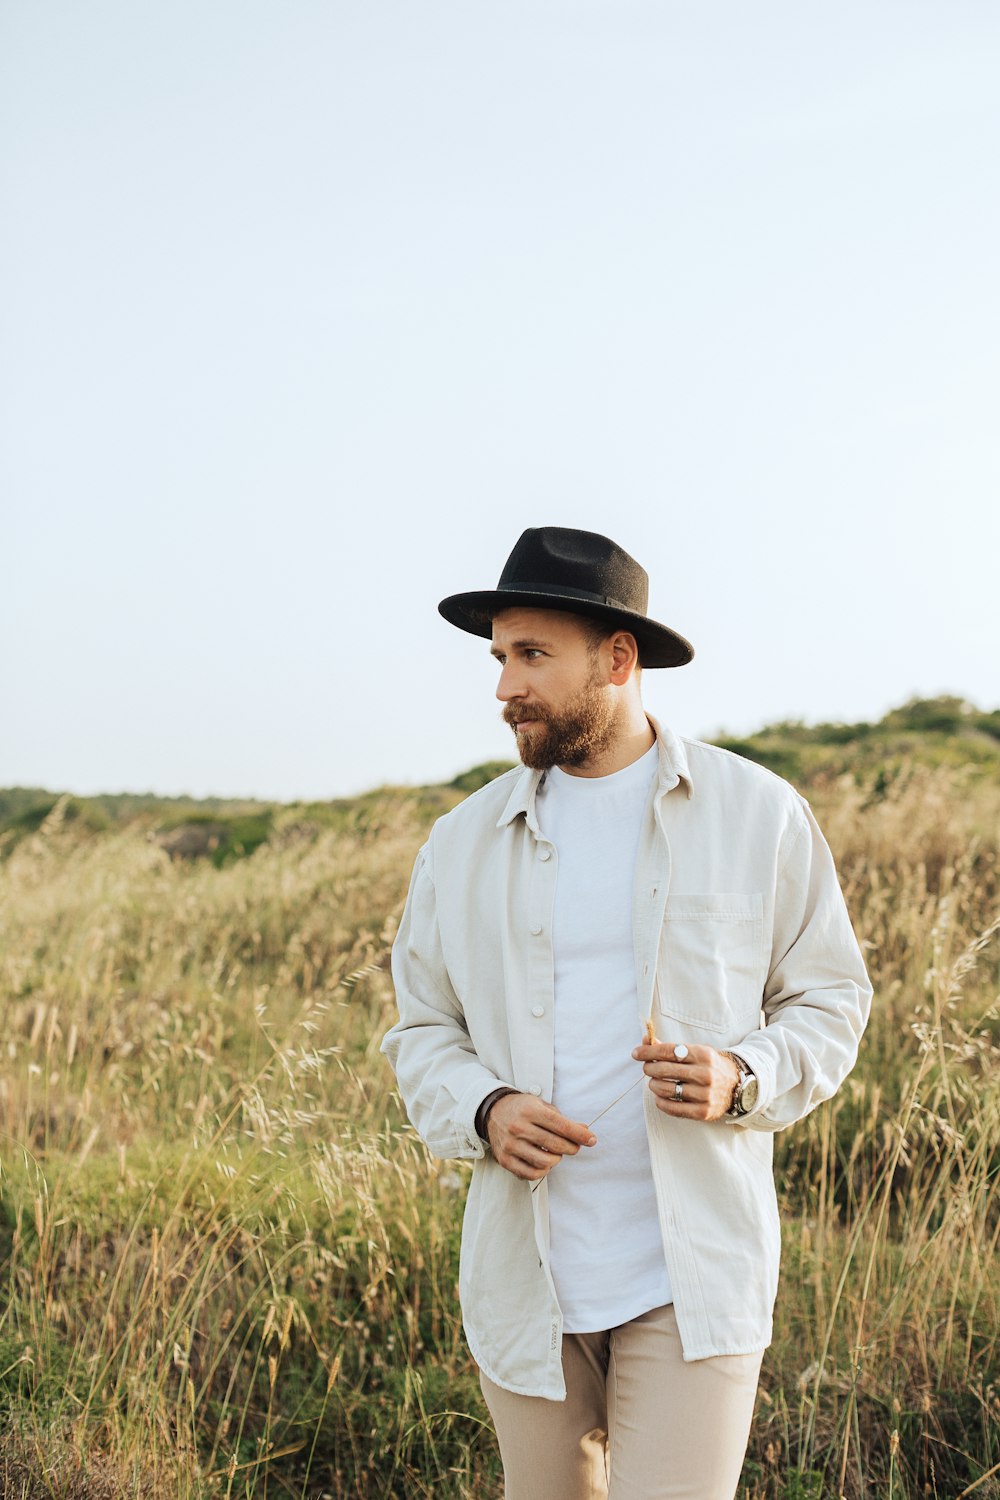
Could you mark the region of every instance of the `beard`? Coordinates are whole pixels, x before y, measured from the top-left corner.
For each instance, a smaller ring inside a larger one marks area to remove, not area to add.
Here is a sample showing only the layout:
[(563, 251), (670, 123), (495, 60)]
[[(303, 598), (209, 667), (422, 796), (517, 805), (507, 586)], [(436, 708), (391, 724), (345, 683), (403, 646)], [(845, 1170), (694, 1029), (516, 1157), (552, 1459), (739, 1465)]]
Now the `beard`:
[[(514, 731), (521, 760), (527, 768), (543, 771), (557, 765), (580, 767), (605, 750), (615, 736), (615, 713), (600, 684), (593, 678), (561, 712), (519, 702), (506, 705), (502, 717)], [(515, 727), (519, 721), (536, 720), (536, 727), (520, 735)]]

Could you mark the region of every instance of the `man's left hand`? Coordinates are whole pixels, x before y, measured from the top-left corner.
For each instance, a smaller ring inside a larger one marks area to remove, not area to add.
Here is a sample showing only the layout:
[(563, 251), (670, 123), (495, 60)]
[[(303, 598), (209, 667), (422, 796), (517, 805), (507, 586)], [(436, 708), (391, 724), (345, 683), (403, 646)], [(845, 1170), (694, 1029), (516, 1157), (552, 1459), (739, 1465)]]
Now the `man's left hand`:
[(681, 1047), (682, 1057), (676, 1057), (674, 1043), (658, 1042), (636, 1048), (631, 1055), (643, 1063), (657, 1107), (666, 1114), (688, 1119), (709, 1121), (722, 1117), (730, 1109), (739, 1076), (737, 1066), (731, 1057), (708, 1046), (696, 1045)]

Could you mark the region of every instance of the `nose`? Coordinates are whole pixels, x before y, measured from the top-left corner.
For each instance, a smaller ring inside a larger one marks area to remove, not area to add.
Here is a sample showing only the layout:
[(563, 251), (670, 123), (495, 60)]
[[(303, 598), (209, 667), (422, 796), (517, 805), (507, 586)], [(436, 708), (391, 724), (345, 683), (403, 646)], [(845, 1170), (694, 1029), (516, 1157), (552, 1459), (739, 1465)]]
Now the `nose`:
[(518, 664), (508, 659), (502, 667), (496, 691), (496, 696), (498, 700), (504, 703), (527, 696), (527, 685), (518, 675)]

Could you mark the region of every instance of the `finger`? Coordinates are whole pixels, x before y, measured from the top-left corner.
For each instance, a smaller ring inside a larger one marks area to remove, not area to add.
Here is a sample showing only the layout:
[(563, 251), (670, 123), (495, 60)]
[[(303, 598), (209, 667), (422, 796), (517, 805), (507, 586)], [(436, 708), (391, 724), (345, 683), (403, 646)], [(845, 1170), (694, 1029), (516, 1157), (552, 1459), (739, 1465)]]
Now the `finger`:
[(533, 1137), (533, 1144), (544, 1150), (560, 1155), (573, 1155), (578, 1154), (582, 1144), (559, 1135), (549, 1133), (546, 1133)]
[(685, 1102), (678, 1102), (671, 1099), (655, 1098), (656, 1108), (663, 1113), (673, 1117), (702, 1121), (706, 1121), (711, 1117), (707, 1102), (695, 1103)]
[(675, 1062), (680, 1066), (688, 1067), (694, 1064), (704, 1064), (709, 1049), (681, 1043), (667, 1043), (661, 1042), (653, 1046), (642, 1045), (633, 1050), (632, 1055), (635, 1059), (645, 1062), (652, 1061), (666, 1061)]
[(634, 1048), (631, 1055), (634, 1059), (642, 1061), (651, 1061), (670, 1060), (673, 1056), (672, 1047), (661, 1042), (653, 1044), (643, 1044)]
[(544, 1173), (548, 1171), (562, 1159), (561, 1154), (547, 1151), (543, 1148), (534, 1146), (529, 1143), (519, 1143), (515, 1156), (533, 1173)]
[[(524, 1138), (531, 1138), (533, 1133), (542, 1132), (583, 1145), (596, 1145), (596, 1139), (586, 1124), (568, 1119), (552, 1105), (540, 1098), (528, 1095), (510, 1095), (498, 1101), (494, 1108), (506, 1128), (514, 1131)], [(505, 1108), (506, 1100), (516, 1098), (516, 1104)]]
[[(582, 1145), (596, 1145), (596, 1138), (585, 1126), (573, 1127), (577, 1135), (583, 1134), (584, 1140), (574, 1140), (554, 1129), (547, 1129), (521, 1112), (504, 1123), (505, 1137), (508, 1146), (515, 1142), (547, 1151), (558, 1156), (578, 1153)], [(558, 1122), (564, 1119), (555, 1111), (549, 1111), (549, 1119), (553, 1115)], [(562, 1127), (563, 1131), (571, 1127), (571, 1122), (565, 1121)]]
[(574, 1155), (580, 1151), (580, 1145), (561, 1136), (542, 1131), (538, 1127), (521, 1125), (511, 1127), (511, 1136), (523, 1147), (543, 1151), (553, 1156)]
[(516, 1177), (536, 1183), (542, 1180), (551, 1168), (552, 1163), (541, 1169), (530, 1164), (523, 1162), (519, 1157), (500, 1157), (500, 1165)]
[[(663, 1079), (651, 1079), (649, 1086), (651, 1092), (658, 1097), (679, 1103), (700, 1103), (709, 1098), (709, 1091), (699, 1086), (683, 1081), (670, 1078)], [(678, 1082), (682, 1082), (682, 1097), (677, 1099), (676, 1087)]]
[(686, 1088), (693, 1085), (701, 1087), (710, 1087), (712, 1080), (712, 1073), (710, 1067), (699, 1065), (691, 1065), (674, 1061), (650, 1063), (644, 1064), (644, 1072), (651, 1078), (681, 1080)]
[(545, 1113), (536, 1120), (537, 1125), (556, 1138), (565, 1140), (580, 1145), (596, 1145), (596, 1139), (587, 1124), (569, 1120), (551, 1106), (545, 1106)]
[(502, 1149), (498, 1159), (503, 1167), (517, 1176), (534, 1180), (543, 1176), (562, 1159), (554, 1153), (549, 1153), (527, 1142), (511, 1138)]
[(537, 1179), (545, 1176), (566, 1157), (577, 1154), (579, 1147), (573, 1146), (566, 1150), (550, 1150), (545, 1147), (529, 1141), (522, 1141), (511, 1144), (510, 1151), (511, 1157), (520, 1164), (524, 1171), (518, 1175), (526, 1175)]

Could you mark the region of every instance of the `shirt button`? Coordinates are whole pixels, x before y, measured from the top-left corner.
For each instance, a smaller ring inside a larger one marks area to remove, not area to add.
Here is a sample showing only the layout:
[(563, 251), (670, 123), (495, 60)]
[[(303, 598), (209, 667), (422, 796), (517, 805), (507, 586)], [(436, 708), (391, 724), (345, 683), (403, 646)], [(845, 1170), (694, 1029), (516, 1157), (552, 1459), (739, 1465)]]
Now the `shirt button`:
[(530, 928), (532, 935), (540, 935), (542, 931), (542, 927), (541, 924), (535, 924)]
[(647, 962), (643, 967), (643, 976), (647, 976), (649, 972), (649, 965)]
[(529, 1091), (532, 1095), (540, 1096), (542, 1092), (541, 1086), (536, 1084), (532, 1086)]
[(551, 849), (544, 847), (539, 850), (539, 859), (543, 861), (549, 860), (551, 856)]
[(537, 1018), (543, 1017), (545, 1013), (544, 1007), (537, 1005), (532, 1008), (532, 1015)]

